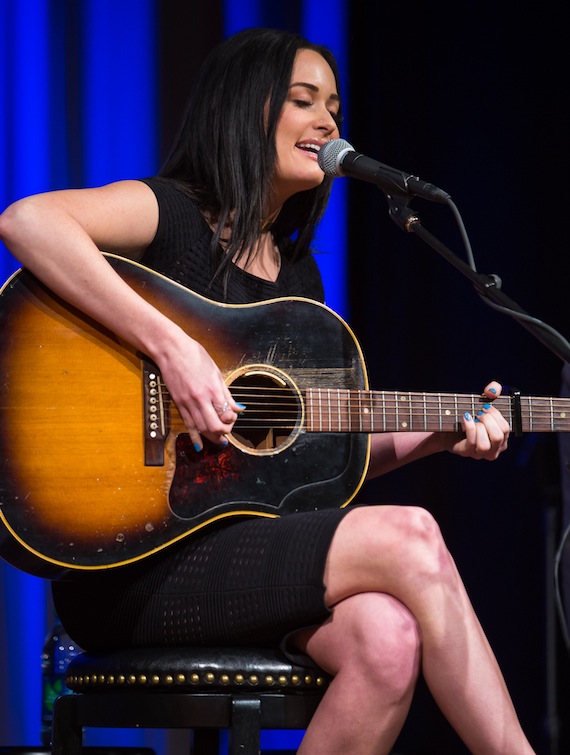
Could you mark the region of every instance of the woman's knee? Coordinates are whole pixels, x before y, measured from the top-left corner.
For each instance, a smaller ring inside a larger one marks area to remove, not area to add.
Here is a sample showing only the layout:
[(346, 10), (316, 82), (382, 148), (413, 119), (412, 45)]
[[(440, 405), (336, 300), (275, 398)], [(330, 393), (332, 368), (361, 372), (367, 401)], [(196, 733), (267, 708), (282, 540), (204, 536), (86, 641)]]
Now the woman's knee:
[(378, 681), (382, 685), (388, 685), (395, 689), (401, 686), (407, 689), (410, 682), (415, 682), (418, 675), (421, 655), (421, 635), (415, 618), (401, 602), (389, 595), (380, 593), (363, 593), (347, 600), (345, 608), (349, 614), (348, 620), (350, 636), (353, 644), (352, 659), (359, 665), (362, 672)]
[(327, 624), (320, 628), (307, 645), (307, 651), (322, 665), (334, 674), (342, 673), (345, 678), (357, 679), (366, 685), (372, 695), (373, 689), (393, 699), (398, 699), (408, 694), (415, 685), (419, 671), (421, 656), (421, 635), (415, 619), (402, 603), (391, 596), (380, 593), (361, 593), (344, 600), (333, 609), (333, 615)]
[[(440, 528), (430, 512), (420, 507), (387, 505), (358, 508), (351, 512), (339, 526), (331, 547), (330, 564), (334, 570), (330, 584), (338, 578), (341, 588), (346, 588), (345, 581), (369, 577), (379, 578), (381, 583), (368, 585), (374, 591), (390, 593), (391, 577), (408, 577), (413, 574), (416, 580), (424, 577), (440, 579), (453, 562), (445, 544)], [(382, 577), (386, 578), (386, 583), (382, 584)]]

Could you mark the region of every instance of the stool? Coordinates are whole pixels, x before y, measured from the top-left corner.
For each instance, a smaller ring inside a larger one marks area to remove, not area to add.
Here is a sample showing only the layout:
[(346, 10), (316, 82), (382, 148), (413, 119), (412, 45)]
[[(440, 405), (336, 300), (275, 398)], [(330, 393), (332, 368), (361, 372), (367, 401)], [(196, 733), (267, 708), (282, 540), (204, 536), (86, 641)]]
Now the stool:
[(66, 685), (75, 693), (59, 697), (54, 706), (52, 755), (81, 755), (83, 748), (82, 727), (129, 728), (193, 729), (193, 755), (218, 755), (220, 730), (229, 729), (228, 755), (260, 755), (260, 729), (306, 729), (330, 681), (330, 677), (322, 670), (293, 664), (279, 650), (268, 648), (133, 648), (101, 654), (80, 654), (71, 661), (67, 670)]

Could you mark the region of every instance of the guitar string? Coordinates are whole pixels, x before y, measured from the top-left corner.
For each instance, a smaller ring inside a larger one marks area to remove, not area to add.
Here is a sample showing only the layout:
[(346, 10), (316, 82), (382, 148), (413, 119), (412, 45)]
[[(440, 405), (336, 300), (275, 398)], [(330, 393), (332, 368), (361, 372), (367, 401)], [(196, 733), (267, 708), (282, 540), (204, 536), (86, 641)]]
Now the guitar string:
[[(308, 401), (306, 392), (303, 392), (305, 401), (318, 411), (338, 413), (339, 404), (342, 411), (351, 410), (365, 411), (371, 409), (383, 411), (398, 411), (405, 415), (420, 416), (425, 415), (436, 416), (451, 409), (460, 413), (473, 406), (477, 407), (487, 401), (484, 397), (473, 395), (436, 395), (412, 394), (412, 400), (408, 400), (409, 394), (405, 395), (405, 402), (400, 397), (404, 394), (388, 395), (380, 391), (366, 391), (362, 393), (355, 389), (332, 389), (332, 394), (326, 389), (313, 389), (312, 401)], [(243, 400), (248, 408), (255, 406), (267, 406), (275, 410), (276, 403), (280, 407), (298, 408), (299, 399), (297, 395), (282, 388), (240, 388), (232, 393), (234, 398)], [(567, 406), (564, 399), (532, 398), (532, 411), (533, 417), (540, 415), (551, 416), (553, 410), (557, 411), (557, 402), (563, 409)], [(510, 409), (510, 399), (497, 398), (494, 403), (504, 411)], [(172, 401), (167, 395), (166, 400)], [(281, 396), (275, 397), (281, 391)]]
[[(482, 404), (490, 401), (486, 397), (475, 394), (442, 394), (337, 388), (310, 388), (302, 391), (302, 395), (306, 398), (308, 389), (314, 394), (314, 403), (321, 401), (324, 406), (336, 407), (339, 402), (353, 401), (359, 404), (366, 404), (376, 406), (379, 401), (383, 405), (403, 407), (411, 406), (413, 411), (417, 411), (417, 402), (421, 403), (421, 414), (425, 405), (429, 408), (459, 408), (462, 412), (462, 407)], [(265, 400), (271, 404), (275, 402), (275, 394), (282, 393), (282, 400), (289, 400), (293, 406), (298, 400), (298, 394), (291, 389), (280, 387), (255, 387), (239, 386), (231, 392), (234, 398), (247, 398), (251, 401), (257, 399)], [(542, 410), (550, 414), (552, 408), (566, 408), (570, 413), (570, 398), (530, 397), (522, 397), (522, 402), (529, 402), (532, 406), (532, 410)], [(509, 397), (498, 397), (491, 402), (496, 406), (508, 410), (513, 400)], [(170, 400), (165, 383), (159, 384)]]
[[(469, 410), (473, 411), (487, 399), (478, 395), (431, 394), (372, 391), (361, 392), (357, 389), (312, 389), (312, 401), (307, 401), (306, 391), (304, 394), (309, 413), (316, 416), (311, 425), (342, 431), (362, 424), (364, 431), (374, 429), (375, 424), (385, 425), (387, 429), (402, 429), (408, 422), (413, 428), (434, 429), (457, 429), (459, 416)], [(234, 397), (249, 408), (250, 412), (240, 416), (236, 424), (243, 429), (260, 429), (275, 425), (282, 429), (294, 430), (299, 409), (299, 399), (290, 389), (281, 387), (266, 387), (262, 389), (239, 386)], [(557, 399), (532, 398), (533, 407), (532, 416), (524, 419), (535, 430), (548, 429), (569, 418), (553, 413)], [(508, 410), (511, 399), (507, 396), (495, 400), (501, 407)], [(416, 400), (421, 403), (421, 408), (415, 405)], [(384, 418), (378, 422), (377, 413)]]

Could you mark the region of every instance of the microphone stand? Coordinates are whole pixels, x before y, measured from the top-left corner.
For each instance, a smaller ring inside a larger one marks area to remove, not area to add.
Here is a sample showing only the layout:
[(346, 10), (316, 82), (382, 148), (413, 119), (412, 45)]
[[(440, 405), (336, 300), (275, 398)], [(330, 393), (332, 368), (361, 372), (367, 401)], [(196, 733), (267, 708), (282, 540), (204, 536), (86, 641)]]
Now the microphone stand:
[(564, 362), (570, 362), (570, 347), (567, 341), (553, 329), (546, 330), (515, 302), (504, 294), (501, 288), (501, 280), (496, 274), (480, 274), (464, 262), (432, 234), (423, 227), (417, 213), (408, 207), (410, 197), (396, 194), (386, 194), (389, 207), (389, 214), (396, 224), (406, 231), (414, 233), (422, 239), (470, 280), (481, 297), (486, 299), (501, 310), (505, 310)]

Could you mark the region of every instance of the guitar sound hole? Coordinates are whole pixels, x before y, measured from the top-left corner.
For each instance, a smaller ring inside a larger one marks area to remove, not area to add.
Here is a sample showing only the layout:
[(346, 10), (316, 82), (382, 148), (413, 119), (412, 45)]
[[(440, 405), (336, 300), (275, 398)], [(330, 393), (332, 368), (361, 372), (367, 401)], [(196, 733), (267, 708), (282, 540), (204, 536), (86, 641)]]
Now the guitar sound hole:
[(290, 443), (300, 426), (301, 408), (300, 398), (295, 390), (279, 377), (263, 372), (241, 374), (231, 383), (231, 392), (236, 401), (246, 406), (245, 412), (239, 415), (233, 429), (232, 436), (236, 442), (246, 448), (263, 452), (282, 448)]

